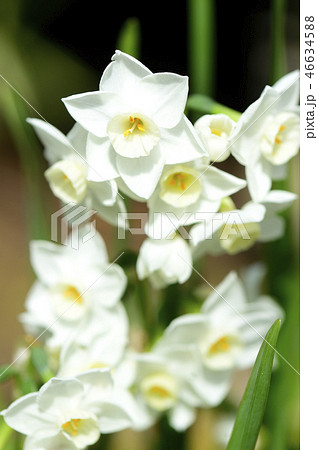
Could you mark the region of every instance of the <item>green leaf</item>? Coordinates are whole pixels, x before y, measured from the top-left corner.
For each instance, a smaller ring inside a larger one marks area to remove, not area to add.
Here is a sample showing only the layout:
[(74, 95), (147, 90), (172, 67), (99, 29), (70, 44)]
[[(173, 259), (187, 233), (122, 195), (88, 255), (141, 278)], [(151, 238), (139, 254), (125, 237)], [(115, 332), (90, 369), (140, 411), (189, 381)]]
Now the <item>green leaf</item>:
[(278, 319), (272, 326), (266, 335), (265, 339), (260, 349), (253, 368), (245, 391), (239, 407), (231, 437), (228, 445), (227, 450), (253, 450), (255, 446), (263, 418), (267, 401), (269, 391), (275, 348), (280, 328), (281, 321)]
[(214, 94), (216, 82), (216, 46), (217, 42), (216, 23), (216, 9), (215, 0), (188, 0), (187, 4), (188, 8), (188, 47), (189, 69), (191, 83), (190, 87), (192, 92), (198, 94)]
[(138, 59), (140, 58), (140, 25), (138, 19), (134, 17), (127, 19), (123, 24), (118, 35), (117, 46), (118, 49)]
[(0, 366), (0, 383), (6, 381), (17, 374), (17, 372), (15, 368), (14, 367), (7, 364)]
[(237, 121), (241, 117), (241, 113), (228, 107), (217, 102), (211, 98), (205, 95), (198, 94), (194, 94), (189, 96), (187, 104), (187, 109), (191, 110), (206, 114), (220, 114), (220, 113), (228, 115), (232, 120)]
[(40, 376), (43, 382), (46, 383), (51, 377), (52, 379), (53, 374), (50, 369), (47, 354), (44, 348), (35, 346), (35, 347), (30, 348), (31, 354), (31, 360), (32, 364)]

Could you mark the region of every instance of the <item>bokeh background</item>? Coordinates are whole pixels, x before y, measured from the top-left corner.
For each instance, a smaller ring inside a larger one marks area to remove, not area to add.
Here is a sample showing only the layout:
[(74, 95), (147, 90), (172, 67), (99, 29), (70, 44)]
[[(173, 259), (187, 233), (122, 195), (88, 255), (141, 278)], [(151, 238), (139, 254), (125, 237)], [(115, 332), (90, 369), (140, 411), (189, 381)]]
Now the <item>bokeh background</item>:
[[(63, 0), (45, 2), (38, 0), (12, 0), (0, 3), (0, 149), (2, 157), (0, 167), (1, 190), (0, 247), (1, 251), (0, 272), (1, 291), (0, 308), (0, 364), (10, 362), (19, 342), (23, 342), (23, 331), (16, 317), (23, 311), (25, 297), (34, 277), (28, 261), (28, 244), (30, 239), (49, 238), (50, 214), (59, 208), (43, 177), (46, 164), (43, 158), (41, 146), (25, 121), (26, 116), (38, 117), (37, 112), (48, 121), (66, 133), (73, 123), (60, 99), (69, 95), (97, 89), (100, 77), (116, 48), (131, 52), (153, 71), (169, 71), (190, 76), (190, 93), (205, 94), (234, 109), (242, 111), (259, 96), (265, 84), (271, 84), (283, 74), (299, 67), (299, 4), (297, 0), (248, 1), (196, 0), (165, 2), (134, 1), (126, 2)], [(262, 260), (268, 265), (266, 291), (277, 298), (285, 309), (287, 318), (281, 332), (279, 350), (294, 366), (298, 367), (299, 334), (298, 259), (298, 202), (285, 214), (288, 224), (285, 237), (269, 245), (255, 248), (234, 257), (206, 258), (203, 273), (214, 286), (232, 269), (240, 269), (252, 262)], [(274, 373), (265, 422), (271, 436), (263, 448), (276, 449), (295, 449), (299, 447), (298, 403), (299, 385), (298, 376), (281, 361), (278, 370)], [(201, 412), (198, 421), (188, 432), (188, 449), (219, 449), (213, 441), (215, 411)], [(155, 439), (128, 432), (118, 435), (112, 444), (116, 448), (131, 448), (150, 448)], [(98, 221), (98, 228), (105, 237), (111, 258), (115, 257), (118, 250), (114, 245), (114, 230), (102, 221)], [(298, 192), (298, 162), (297, 157), (290, 166), (289, 180), (276, 186)], [(234, 403), (238, 402), (245, 386), (248, 374), (238, 374), (231, 396)], [(219, 166), (244, 177), (244, 170), (230, 160)], [(10, 383), (4, 383), (1, 388), (4, 405), (10, 400)], [(125, 242), (132, 250), (137, 250), (143, 237), (138, 236)], [(249, 197), (244, 190), (237, 200), (241, 204)]]

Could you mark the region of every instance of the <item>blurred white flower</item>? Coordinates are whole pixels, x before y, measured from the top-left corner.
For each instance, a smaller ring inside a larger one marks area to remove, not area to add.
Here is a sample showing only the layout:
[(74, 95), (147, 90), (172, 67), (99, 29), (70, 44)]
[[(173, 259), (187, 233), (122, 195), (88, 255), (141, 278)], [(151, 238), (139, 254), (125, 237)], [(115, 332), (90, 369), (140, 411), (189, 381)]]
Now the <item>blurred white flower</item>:
[(174, 283), (183, 283), (188, 280), (192, 272), (192, 257), (190, 248), (187, 242), (178, 235), (168, 239), (155, 240), (148, 238), (142, 243), (139, 253), (136, 266), (138, 278), (142, 280), (148, 278), (154, 288), (159, 289)]
[[(300, 126), (297, 108), (299, 100), (299, 72), (295, 71), (286, 75), (271, 87), (266, 86), (259, 99), (249, 106), (238, 121), (235, 131), (231, 138), (231, 151), (234, 157), (242, 164), (246, 166), (246, 175), (251, 196), (254, 201), (259, 202), (269, 191), (271, 187), (271, 180), (277, 177), (277, 166), (282, 166), (294, 156), (299, 151)], [(248, 182), (253, 176), (253, 183)]]
[(201, 394), (196, 393), (196, 386), (199, 382), (200, 365), (193, 350), (180, 349), (176, 346), (169, 348), (162, 346), (157, 351), (157, 347), (151, 353), (136, 354), (132, 357), (135, 363), (135, 378), (132, 386), (131, 393), (121, 393), (122, 397), (115, 395), (117, 404), (124, 402), (128, 412), (134, 419), (133, 428), (140, 430), (148, 428), (155, 423), (162, 414), (167, 414), (171, 426), (178, 431), (183, 431), (194, 422), (196, 415), (195, 409), (204, 403)]
[(153, 238), (166, 238), (180, 227), (184, 225), (188, 225), (205, 220), (207, 215), (210, 216), (218, 211), (222, 198), (230, 195), (242, 189), (246, 186), (246, 181), (206, 164), (201, 160), (190, 163), (167, 166), (164, 170), (159, 183), (154, 193), (148, 201), (149, 213), (149, 219), (145, 229), (147, 234)]
[(83, 334), (80, 328), (63, 346), (60, 354), (59, 363), (58, 377), (74, 376), (89, 369), (100, 368), (109, 368), (112, 373), (123, 357), (128, 341), (128, 318), (122, 308), (122, 314), (114, 320), (108, 320), (108, 323), (94, 321), (94, 329), (89, 340), (83, 340)]
[(102, 181), (92, 181), (88, 179), (89, 171), (93, 169), (88, 166), (86, 159), (86, 145), (88, 132), (76, 123), (67, 136), (63, 134), (52, 125), (39, 119), (26, 119), (32, 125), (36, 133), (44, 146), (44, 154), (50, 165), (44, 174), (55, 196), (65, 203), (83, 203), (89, 208), (94, 208), (103, 219), (112, 224), (122, 226), (121, 222), (118, 223), (118, 213), (126, 211), (125, 206), (123, 201), (118, 193), (117, 185), (114, 180)]
[(11, 404), (7, 409), (1, 412), (7, 424), (14, 429), (27, 436), (24, 447), (27, 450), (52, 450), (61, 449), (66, 450), (83, 449), (99, 440), (101, 433), (112, 433), (131, 426), (131, 419), (123, 409), (112, 402), (112, 382), (108, 370), (99, 370), (88, 371), (73, 378), (53, 378), (48, 382), (37, 392), (25, 395)]
[(235, 204), (229, 199), (225, 199), (226, 203), (222, 203), (218, 214), (211, 217), (211, 219), (193, 226), (190, 232), (193, 254), (196, 258), (207, 252), (217, 255), (224, 253), (235, 254), (249, 249), (257, 242), (267, 242), (275, 240), (279, 238), (283, 235), (285, 227), (284, 219), (276, 213), (287, 209), (297, 197), (294, 193), (280, 190), (272, 190), (261, 199), (260, 203), (247, 202), (240, 210), (235, 208)]
[(70, 114), (89, 132), (87, 146), (87, 159), (90, 166), (97, 170), (89, 172), (89, 179), (96, 181), (106, 180), (120, 176), (131, 191), (143, 199), (149, 198), (156, 186), (162, 172), (164, 164), (175, 164), (193, 160), (206, 154), (191, 124), (183, 114), (188, 92), (188, 78), (171, 73), (160, 73), (154, 74), (136, 59), (117, 50), (110, 63), (106, 68), (100, 82), (100, 90), (93, 92), (71, 96), (63, 100)]
[(266, 208), (262, 205), (251, 202), (246, 203), (240, 210), (235, 208), (235, 205), (231, 206), (229, 202), (228, 201), (224, 211), (221, 206), (220, 212), (214, 215), (209, 219), (193, 226), (190, 231), (191, 240), (190, 241), (193, 251), (193, 256), (197, 258), (205, 253), (209, 253), (217, 255), (224, 253), (235, 254), (251, 248), (260, 237), (262, 232), (261, 228), (261, 224), (265, 216)]
[(228, 276), (220, 283), (205, 301), (199, 314), (190, 314), (181, 316), (174, 320), (166, 330), (163, 337), (158, 345), (167, 348), (172, 348), (177, 345), (181, 348), (195, 349), (202, 364), (205, 383), (201, 381), (197, 386), (197, 393), (202, 389), (208, 389), (204, 397), (204, 390), (201, 391), (207, 406), (215, 406), (216, 394), (220, 403), (227, 394), (231, 384), (231, 376), (234, 370), (247, 368), (252, 366), (257, 355), (262, 338), (276, 319), (283, 316), (281, 309), (270, 297), (264, 296), (248, 301), (243, 284), (233, 271)]
[[(109, 263), (105, 245), (100, 235), (96, 232), (94, 236), (84, 243), (79, 235), (79, 250), (74, 249), (69, 245), (58, 245), (48, 241), (32, 241), (30, 249), (31, 263), (37, 278), (28, 295), (26, 302), (26, 312), (22, 314), (20, 318), (27, 332), (33, 335), (37, 335), (47, 328), (48, 329), (44, 337), (48, 346), (52, 348), (61, 346), (77, 328), (81, 330), (81, 340), (87, 343), (99, 323), (106, 327), (110, 326), (114, 320), (119, 328), (125, 330), (127, 326), (126, 313), (119, 301), (126, 287), (126, 277), (120, 266)], [(83, 236), (87, 230), (85, 226), (80, 229)]]
[(203, 143), (209, 154), (209, 160), (213, 162), (221, 162), (225, 160), (229, 157), (231, 152), (230, 145), (230, 139), (234, 132), (236, 122), (231, 119), (225, 114), (208, 114), (202, 116), (195, 122), (194, 127)]

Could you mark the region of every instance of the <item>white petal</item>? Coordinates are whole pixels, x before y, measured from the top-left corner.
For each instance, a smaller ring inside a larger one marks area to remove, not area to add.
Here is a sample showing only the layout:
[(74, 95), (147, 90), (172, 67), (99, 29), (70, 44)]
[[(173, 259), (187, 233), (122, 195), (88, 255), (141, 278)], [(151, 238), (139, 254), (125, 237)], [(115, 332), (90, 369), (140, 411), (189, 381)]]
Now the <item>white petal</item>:
[(91, 181), (99, 181), (110, 180), (118, 177), (119, 175), (116, 164), (116, 154), (113, 148), (109, 139), (101, 138), (97, 137), (89, 132), (87, 142), (86, 155), (88, 167), (87, 179)]
[(261, 232), (260, 237), (257, 239), (261, 242), (267, 242), (278, 239), (283, 236), (285, 229), (285, 222), (283, 218), (277, 215), (272, 214), (268, 214), (260, 224)]
[(76, 410), (82, 398), (84, 391), (84, 387), (81, 382), (74, 378), (51, 378), (40, 390), (38, 396), (38, 406), (41, 411), (51, 414), (56, 417), (60, 417), (64, 413), (69, 410)]
[(109, 369), (92, 369), (84, 372), (76, 376), (76, 378), (83, 385), (85, 389), (85, 393), (81, 402), (81, 407), (85, 406), (84, 407), (96, 414), (96, 412), (94, 408), (96, 403), (105, 402), (109, 400), (111, 396), (111, 392), (113, 384)]
[(115, 389), (113, 392), (113, 402), (122, 407), (127, 413), (131, 418), (133, 422), (132, 427), (135, 430), (140, 431), (145, 430), (151, 427), (154, 423), (157, 418), (157, 413), (150, 410), (145, 403), (140, 397), (138, 398), (132, 395), (130, 391), (125, 389)]
[(116, 200), (114, 204), (110, 206), (105, 205), (98, 197), (94, 195), (92, 201), (92, 207), (96, 210), (100, 217), (101, 217), (107, 222), (116, 227), (125, 229), (127, 227), (126, 214), (127, 213), (125, 204), (123, 200), (120, 196), (120, 194), (117, 194)]
[(86, 146), (88, 134), (86, 130), (79, 124), (75, 123), (71, 130), (67, 133), (67, 138), (78, 154), (79, 153), (82, 157), (86, 158)]
[(99, 406), (98, 411), (98, 416), (100, 429), (102, 433), (113, 433), (128, 428), (132, 427), (132, 419), (127, 413), (124, 408), (113, 403), (102, 402)]
[(65, 256), (65, 249), (61, 246), (48, 241), (36, 240), (38, 241), (31, 241), (30, 246), (30, 258), (32, 267), (38, 277), (44, 284), (49, 285), (55, 284), (59, 280), (65, 269), (66, 263), (64, 256)]
[(300, 74), (298, 70), (294, 70), (296, 71), (291, 72), (284, 76), (275, 83), (272, 87), (281, 94), (285, 105), (285, 108), (288, 109), (295, 105), (297, 105), (299, 101), (299, 80)]
[(103, 91), (112, 92), (123, 96), (128, 95), (132, 91), (142, 78), (152, 73), (150, 70), (136, 59), (129, 55), (118, 50), (117, 49), (112, 58), (113, 61), (107, 66), (102, 76), (100, 83), (100, 90)]
[(107, 133), (107, 123), (113, 116), (120, 113), (122, 109), (121, 99), (117, 95), (109, 93), (96, 91), (87, 93), (74, 95), (63, 99), (62, 100), (72, 117), (84, 128), (98, 137), (106, 137)]
[(89, 195), (93, 198), (91, 206), (94, 208), (97, 205), (111, 206), (115, 204), (118, 195), (118, 191), (116, 183), (114, 180), (108, 180), (106, 181), (97, 182), (91, 181), (88, 183)]
[(28, 436), (24, 443), (23, 450), (57, 450), (55, 449), (62, 450), (75, 450), (79, 448), (69, 439), (67, 439), (59, 430), (56, 434), (48, 435), (45, 431), (41, 433), (36, 433), (36, 435), (32, 435)]
[(126, 287), (127, 280), (124, 272), (122, 268), (117, 264), (113, 264), (101, 275), (95, 283), (91, 286), (90, 291), (93, 301), (97, 304), (102, 305), (107, 308), (112, 307), (115, 303), (119, 301)]
[(246, 168), (246, 175), (248, 186), (249, 191), (252, 198), (254, 202), (261, 202), (271, 189), (272, 182), (270, 177), (270, 173), (268, 169), (268, 163), (261, 157), (256, 163), (252, 165), (248, 165)]
[(222, 162), (228, 158), (230, 154), (229, 139), (233, 132), (236, 123), (225, 114), (207, 114), (200, 117), (196, 122), (194, 126), (200, 137), (205, 147), (208, 151), (210, 161)]
[(225, 197), (229, 196), (238, 191), (246, 186), (246, 181), (236, 177), (224, 171), (218, 169), (212, 166), (203, 167), (203, 166), (199, 171), (201, 175), (202, 181), (202, 194), (208, 199), (212, 200), (221, 199)]
[(159, 348), (167, 346), (181, 344), (186, 345), (190, 345), (199, 341), (207, 333), (208, 329), (208, 322), (205, 316), (201, 314), (187, 314), (174, 319), (166, 329), (162, 338), (158, 341), (157, 346)]
[(107, 133), (116, 153), (121, 156), (128, 158), (134, 158), (143, 157), (149, 155), (150, 153), (160, 140), (160, 131), (158, 127), (150, 117), (140, 113), (138, 109), (136, 113), (133, 109), (129, 114), (125, 113), (114, 116), (109, 122), (107, 128)]
[(65, 135), (52, 125), (42, 120), (33, 118), (28, 118), (27, 121), (30, 125), (32, 125), (36, 133), (43, 144), (45, 148), (45, 156), (49, 163), (53, 164), (59, 160), (74, 154), (74, 149)]
[(141, 96), (139, 102), (141, 108), (141, 112), (152, 118), (159, 127), (168, 128), (172, 128), (176, 126), (182, 118), (187, 98), (188, 90), (188, 77), (181, 76), (171, 73), (157, 73), (146, 76), (142, 79), (139, 86), (141, 91)]
[(169, 422), (172, 428), (179, 432), (185, 431), (195, 420), (196, 416), (196, 412), (195, 408), (190, 407), (182, 403), (178, 403), (169, 413)]
[(277, 108), (277, 99), (279, 95), (277, 91), (267, 86), (266, 86), (259, 99), (252, 103), (242, 115), (237, 123), (235, 130), (230, 140), (230, 147), (232, 155), (243, 165), (254, 164), (258, 158), (260, 153), (259, 146), (259, 136), (264, 125), (269, 115), (275, 115)]
[(137, 158), (127, 158), (117, 155), (117, 167), (122, 178), (126, 185), (136, 194), (144, 199), (148, 199), (153, 192), (160, 178), (164, 164), (164, 158), (157, 145), (148, 156)]
[(242, 307), (246, 302), (246, 296), (243, 284), (234, 271), (231, 271), (215, 289), (205, 301), (202, 307), (202, 313), (208, 314), (218, 318), (219, 319), (225, 314), (227, 315), (231, 310), (231, 306), (236, 309)]
[(174, 164), (192, 161), (203, 156), (207, 156), (207, 152), (203, 147), (199, 139), (191, 122), (184, 115), (180, 121), (175, 127), (168, 130), (166, 129), (161, 129), (161, 139), (159, 143), (162, 152), (164, 152), (166, 159), (166, 164)]
[(53, 419), (47, 414), (39, 410), (37, 401), (38, 393), (30, 393), (18, 399), (14, 402), (5, 410), (1, 412), (7, 424), (12, 428), (26, 435), (33, 433), (44, 428), (49, 433), (57, 429)]
[(266, 209), (271, 211), (272, 212), (278, 212), (284, 210), (290, 206), (297, 198), (297, 195), (293, 193), (287, 191), (279, 190), (272, 190), (264, 198), (262, 203), (265, 205)]
[(86, 172), (86, 167), (82, 163), (82, 162), (66, 159), (57, 162), (50, 167), (45, 171), (44, 175), (49, 184), (51, 189), (55, 196), (65, 203), (80, 203), (85, 198), (87, 190)]

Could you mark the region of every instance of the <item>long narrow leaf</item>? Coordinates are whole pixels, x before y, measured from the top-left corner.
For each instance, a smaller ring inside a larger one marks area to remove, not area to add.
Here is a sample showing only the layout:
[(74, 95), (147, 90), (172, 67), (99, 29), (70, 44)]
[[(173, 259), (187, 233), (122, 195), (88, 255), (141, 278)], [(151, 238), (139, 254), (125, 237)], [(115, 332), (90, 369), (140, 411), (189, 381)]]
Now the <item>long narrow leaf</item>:
[(140, 24), (137, 18), (131, 17), (126, 20), (122, 26), (119, 33), (117, 41), (117, 48), (122, 51), (138, 59), (140, 58), (140, 46), (141, 36)]
[(208, 96), (200, 94), (191, 94), (188, 99), (187, 106), (188, 110), (191, 110), (206, 114), (217, 114), (221, 113), (226, 114), (235, 121), (238, 121), (241, 115), (241, 113), (228, 107), (217, 102)]
[(263, 418), (267, 401), (269, 391), (275, 348), (280, 328), (281, 321), (278, 319), (272, 326), (268, 332), (260, 349), (250, 376), (245, 392), (241, 401), (230, 440), (228, 445), (227, 450), (253, 450), (255, 446)]

